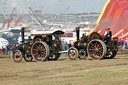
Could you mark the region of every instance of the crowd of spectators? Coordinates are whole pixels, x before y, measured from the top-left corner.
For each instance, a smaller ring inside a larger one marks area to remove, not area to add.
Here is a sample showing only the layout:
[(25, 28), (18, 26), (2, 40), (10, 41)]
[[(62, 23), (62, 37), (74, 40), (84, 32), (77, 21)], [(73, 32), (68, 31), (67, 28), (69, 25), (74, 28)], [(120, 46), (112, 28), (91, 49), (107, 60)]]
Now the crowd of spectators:
[(0, 48), (0, 54), (7, 55), (9, 55), (13, 53), (13, 50), (15, 46), (11, 44), (9, 45), (8, 45), (4, 47), (3, 46), (1, 50)]
[(121, 48), (119, 49), (128, 49), (128, 40), (124, 41), (119, 41), (118, 44)]

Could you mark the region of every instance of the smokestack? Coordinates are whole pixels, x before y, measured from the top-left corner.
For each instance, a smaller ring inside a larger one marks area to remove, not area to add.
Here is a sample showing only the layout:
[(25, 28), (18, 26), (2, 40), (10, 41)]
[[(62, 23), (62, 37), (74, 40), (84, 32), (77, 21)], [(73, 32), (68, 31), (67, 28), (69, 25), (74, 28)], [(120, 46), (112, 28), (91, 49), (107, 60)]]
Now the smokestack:
[(77, 41), (79, 41), (79, 36), (80, 32), (79, 34), (80, 27), (76, 27), (76, 29)]
[(21, 34), (22, 40), (22, 44), (24, 44), (24, 34), (25, 28), (23, 26), (21, 29)]

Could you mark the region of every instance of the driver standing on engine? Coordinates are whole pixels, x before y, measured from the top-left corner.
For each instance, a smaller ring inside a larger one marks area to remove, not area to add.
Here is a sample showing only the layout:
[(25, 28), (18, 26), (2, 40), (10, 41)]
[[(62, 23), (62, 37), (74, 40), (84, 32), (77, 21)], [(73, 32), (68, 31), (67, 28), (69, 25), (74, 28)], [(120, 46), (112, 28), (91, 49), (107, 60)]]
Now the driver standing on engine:
[(104, 40), (105, 38), (105, 43), (108, 44), (108, 41), (111, 41), (112, 33), (110, 30), (110, 28), (104, 30), (106, 30), (106, 31), (104, 35), (105, 36)]

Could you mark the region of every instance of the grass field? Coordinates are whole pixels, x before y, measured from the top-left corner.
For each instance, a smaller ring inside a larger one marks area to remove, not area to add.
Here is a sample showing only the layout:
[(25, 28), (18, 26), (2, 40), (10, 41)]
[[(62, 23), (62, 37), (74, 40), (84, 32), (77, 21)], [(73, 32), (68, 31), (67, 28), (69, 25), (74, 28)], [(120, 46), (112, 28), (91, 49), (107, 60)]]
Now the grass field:
[(20, 63), (16, 63), (12, 61), (14, 60), (7, 58), (0, 58), (0, 85), (128, 85), (128, 55), (117, 55), (115, 59), (107, 60), (89, 60), (91, 59), (83, 60), (70, 61), (67, 57), (62, 57), (57, 61), (36, 62), (35, 61), (31, 62), (27, 62), (23, 61)]

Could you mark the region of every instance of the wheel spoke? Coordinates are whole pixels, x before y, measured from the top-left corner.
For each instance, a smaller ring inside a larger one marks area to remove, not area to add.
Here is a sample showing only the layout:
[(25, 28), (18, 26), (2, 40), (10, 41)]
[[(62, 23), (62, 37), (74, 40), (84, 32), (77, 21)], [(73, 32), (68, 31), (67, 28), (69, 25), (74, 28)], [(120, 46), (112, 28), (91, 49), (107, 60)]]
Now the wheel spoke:
[(97, 56), (101, 57), (100, 56), (98, 52), (97, 53), (96, 52)]
[(92, 44), (91, 42), (91, 46), (96, 47)]
[(97, 52), (94, 52), (94, 55), (97, 56)]
[(98, 51), (100, 53), (104, 53), (102, 51)]
[(103, 47), (99, 47), (98, 49), (103, 49)]
[(100, 45), (99, 43), (96, 47), (98, 48)]
[(95, 49), (97, 46), (97, 41), (95, 44)]
[(39, 50), (36, 49), (32, 49), (37, 52)]
[(40, 50), (45, 50), (43, 46), (42, 47), (41, 45)]
[(46, 53), (46, 50), (44, 49), (40, 51), (43, 53)]
[(94, 48), (92, 45), (91, 48)]
[(90, 55), (94, 56), (95, 54), (95, 52)]
[(35, 46), (35, 49), (38, 50), (38, 47)]
[(100, 55), (97, 51), (97, 56), (101, 56)]
[(94, 53), (95, 51), (94, 50), (89, 53)]
[(44, 53), (42, 53), (40, 54), (46, 55), (45, 51)]
[(44, 54), (40, 54), (42, 58), (43, 55)]
[(37, 49), (39, 49), (38, 45), (36, 45)]
[(91, 50), (96, 50), (94, 49), (88, 49)]

